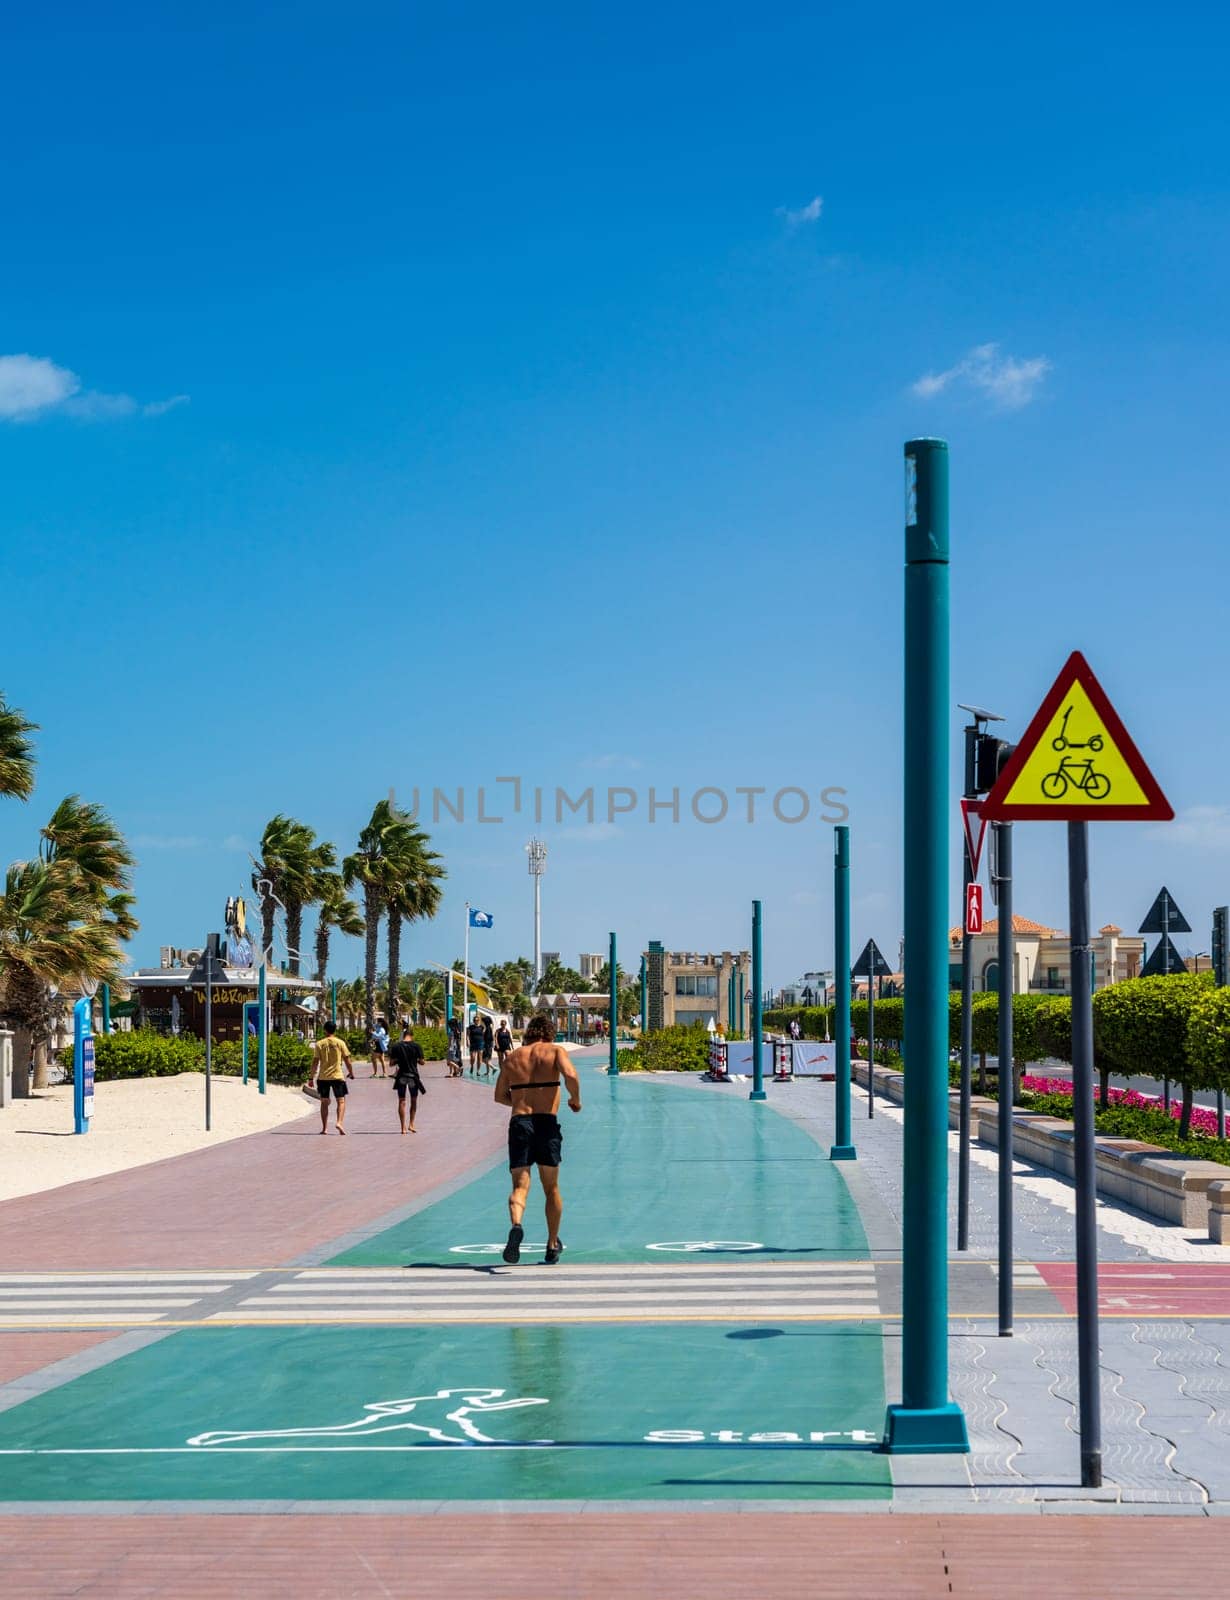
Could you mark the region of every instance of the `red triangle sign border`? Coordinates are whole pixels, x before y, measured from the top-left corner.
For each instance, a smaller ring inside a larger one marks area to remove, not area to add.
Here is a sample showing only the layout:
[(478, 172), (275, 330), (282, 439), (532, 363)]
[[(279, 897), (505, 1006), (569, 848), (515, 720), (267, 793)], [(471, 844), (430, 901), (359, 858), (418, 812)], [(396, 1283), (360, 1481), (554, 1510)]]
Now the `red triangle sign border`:
[[(1055, 821), (1074, 820), (1097, 821), (1169, 821), (1175, 813), (1081, 651), (1072, 651), (983, 804), (982, 816), (989, 821)], [(1061, 702), (1076, 681), (1080, 683), (1108, 733), (1147, 798), (1145, 805), (1116, 805), (1007, 803), (1007, 798), (1021, 770), (1042, 739)]]

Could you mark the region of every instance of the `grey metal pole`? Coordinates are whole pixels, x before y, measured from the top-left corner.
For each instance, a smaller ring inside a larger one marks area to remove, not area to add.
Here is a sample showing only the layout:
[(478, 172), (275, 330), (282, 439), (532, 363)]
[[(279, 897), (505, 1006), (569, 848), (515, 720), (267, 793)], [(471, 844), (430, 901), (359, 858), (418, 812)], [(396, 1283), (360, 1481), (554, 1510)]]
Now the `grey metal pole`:
[(619, 1074), (617, 1041), (618, 1029), (618, 978), (616, 933), (612, 931), (609, 935), (609, 957), (608, 961), (609, 979), (608, 1072), (612, 1075)]
[(207, 936), (205, 959), (206, 989), (205, 1000), (205, 1131), (211, 1131), (211, 1089), (212, 1067), (212, 1004), (213, 952), (212, 936)]
[[(875, 1048), (874, 1006), (875, 994), (875, 977), (873, 973), (868, 979), (868, 1119), (874, 1118), (874, 1082)], [(874, 958), (868, 966), (875, 966)]]
[(1005, 1337), (1013, 1334), (1013, 1045), (1013, 996), (1015, 984), (1015, 958), (1012, 923), (1012, 823), (997, 822), (998, 947), (999, 982), (998, 1005), (998, 1287), (998, 1335)]
[(752, 951), (752, 986), (753, 996), (751, 1010), (752, 1052), (752, 1087), (748, 1100), (763, 1101), (767, 1098), (763, 1085), (763, 1069), (761, 1047), (763, 1032), (762, 906), (760, 900), (754, 900), (753, 906)]
[(1079, 1402), (1082, 1487), (1099, 1487), (1102, 1481), (1102, 1456), (1099, 1354), (1093, 1027), (1092, 1019), (1088, 826), (1084, 821), (1068, 822), (1070, 929), (1070, 952), (1073, 985), (1071, 1015), (1074, 1116)]
[[(1169, 915), (1170, 903), (1169, 894), (1167, 892), (1162, 898), (1162, 975), (1169, 975), (1170, 967)], [(1167, 1076), (1163, 1081), (1163, 1108), (1168, 1114), (1170, 1107), (1170, 1080)]]
[[(968, 1251), (970, 1192), (970, 1151), (972, 1112), (972, 1005), (973, 983), (972, 950), (967, 925), (968, 889), (974, 878), (966, 826), (968, 820), (963, 810), (962, 844), (963, 882), (961, 911), (962, 917), (961, 1031), (960, 1038), (960, 1078), (958, 1140), (957, 1251)], [(979, 724), (975, 723), (964, 728), (964, 798), (973, 799), (976, 793), (975, 753)]]
[(970, 1174), (970, 1151), (972, 1108), (972, 1005), (973, 983), (972, 950), (969, 933), (966, 929), (966, 912), (967, 892), (973, 878), (968, 846), (963, 838), (962, 844), (963, 858), (961, 1013), (959, 1126), (957, 1217), (957, 1252), (967, 1251), (969, 1246)]

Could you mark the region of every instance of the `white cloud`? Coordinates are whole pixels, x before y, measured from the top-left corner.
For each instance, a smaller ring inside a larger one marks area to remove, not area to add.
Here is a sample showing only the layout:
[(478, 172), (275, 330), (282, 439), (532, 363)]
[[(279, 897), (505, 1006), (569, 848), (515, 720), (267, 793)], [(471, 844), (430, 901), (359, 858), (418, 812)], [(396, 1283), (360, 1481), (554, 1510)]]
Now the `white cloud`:
[(823, 198), (817, 195), (804, 205), (798, 208), (779, 207), (776, 214), (783, 218), (788, 228), (793, 229), (819, 221), (823, 207)]
[(136, 834), (131, 841), (133, 847), (139, 850), (163, 850), (174, 851), (195, 850), (205, 847), (206, 841), (198, 836), (147, 834)]
[(1230, 852), (1230, 807), (1214, 805), (1195, 805), (1178, 812), (1174, 821), (1149, 830), (1150, 836), (1169, 843), (1190, 846), (1209, 852)]
[(635, 770), (640, 768), (641, 762), (634, 757), (617, 753), (609, 753), (590, 758), (585, 763), (587, 768), (603, 770)]
[(955, 365), (941, 372), (925, 374), (912, 385), (912, 392), (922, 398), (932, 398), (955, 385), (966, 385), (986, 396), (1001, 409), (1019, 409), (1031, 402), (1052, 366), (1048, 358), (1041, 356), (1021, 360), (1001, 353), (997, 344), (989, 343), (974, 348)]
[(13, 421), (25, 420), (65, 402), (80, 389), (80, 381), (75, 374), (46, 359), (23, 354), (0, 355), (0, 418)]
[(23, 354), (0, 355), (0, 421), (27, 422), (51, 414), (70, 416), (81, 421), (109, 421), (138, 415), (155, 417), (189, 401), (189, 396), (183, 394), (142, 405), (129, 394), (82, 390), (79, 375), (49, 359)]

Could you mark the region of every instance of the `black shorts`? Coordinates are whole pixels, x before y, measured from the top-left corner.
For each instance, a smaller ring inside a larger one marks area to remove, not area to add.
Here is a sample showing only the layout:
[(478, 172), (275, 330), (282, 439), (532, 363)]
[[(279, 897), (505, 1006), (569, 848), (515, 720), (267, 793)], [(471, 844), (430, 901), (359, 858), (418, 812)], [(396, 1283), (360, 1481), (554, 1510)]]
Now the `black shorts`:
[(399, 1100), (404, 1100), (408, 1090), (413, 1097), (417, 1097), (420, 1091), (418, 1083), (411, 1084), (407, 1079), (395, 1079), (395, 1089)]
[(318, 1080), (318, 1090), (322, 1100), (327, 1100), (331, 1091), (339, 1099), (346, 1097), (348, 1093), (348, 1085), (344, 1079), (332, 1079), (330, 1080)]
[(563, 1133), (558, 1118), (553, 1114), (528, 1114), (513, 1116), (510, 1121), (508, 1139), (510, 1169), (527, 1168), (533, 1165), (558, 1167), (561, 1163)]

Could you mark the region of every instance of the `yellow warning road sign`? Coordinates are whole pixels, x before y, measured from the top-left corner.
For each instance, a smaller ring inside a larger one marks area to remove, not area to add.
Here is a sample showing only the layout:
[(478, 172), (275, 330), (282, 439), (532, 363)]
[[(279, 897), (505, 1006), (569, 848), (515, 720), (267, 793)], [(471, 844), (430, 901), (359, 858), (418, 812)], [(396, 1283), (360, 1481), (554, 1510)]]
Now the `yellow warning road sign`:
[(995, 820), (1170, 820), (1175, 814), (1081, 652), (1073, 652), (983, 804), (983, 816)]

